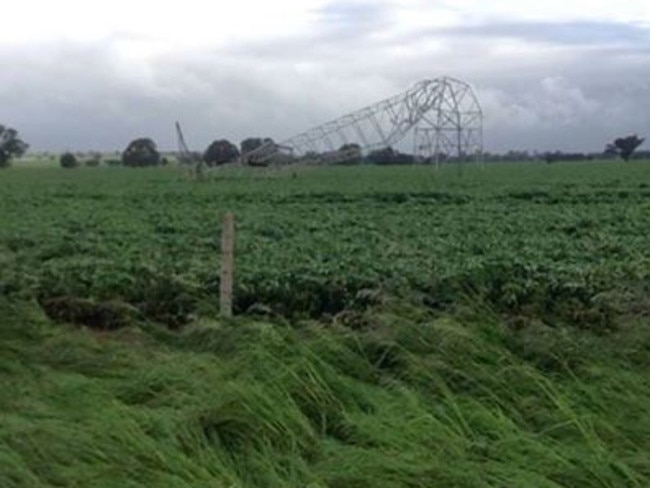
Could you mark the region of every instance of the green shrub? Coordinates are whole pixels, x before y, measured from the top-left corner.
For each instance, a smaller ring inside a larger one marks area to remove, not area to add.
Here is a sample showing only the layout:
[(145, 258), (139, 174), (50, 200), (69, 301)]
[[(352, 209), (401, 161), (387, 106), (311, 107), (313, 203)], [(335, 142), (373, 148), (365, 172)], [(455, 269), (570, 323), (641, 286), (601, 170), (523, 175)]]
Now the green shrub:
[(85, 161), (84, 165), (87, 167), (96, 167), (100, 166), (101, 160), (100, 158), (95, 158), (95, 157)]
[(61, 167), (69, 169), (78, 167), (79, 163), (75, 155), (69, 152), (65, 152), (67, 153), (62, 154), (59, 160)]

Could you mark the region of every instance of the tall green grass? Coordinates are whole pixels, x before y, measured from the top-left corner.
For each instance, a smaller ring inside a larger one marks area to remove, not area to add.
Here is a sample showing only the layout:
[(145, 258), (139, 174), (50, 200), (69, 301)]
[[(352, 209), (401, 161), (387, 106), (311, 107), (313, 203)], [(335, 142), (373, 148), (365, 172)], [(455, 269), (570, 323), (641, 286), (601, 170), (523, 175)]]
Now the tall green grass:
[[(452, 168), (322, 168), (273, 173), (217, 171), (208, 182), (191, 182), (176, 170), (14, 168), (0, 174), (0, 448), (0, 487), (491, 487), (645, 487), (650, 485), (650, 395), (649, 262), (646, 257), (649, 207), (648, 164), (591, 163), (578, 165), (500, 165), (467, 168), (461, 175)], [(218, 225), (223, 210), (235, 210), (238, 220), (236, 291), (237, 318), (227, 321), (217, 319)]]
[(637, 324), (624, 333), (605, 336), (539, 324), (518, 331), (508, 327), (492, 315), (462, 319), (435, 315), (407, 304), (391, 303), (367, 311), (363, 329), (311, 321), (292, 325), (240, 318), (230, 322), (202, 321), (179, 332), (168, 332), (148, 323), (109, 333), (52, 324), (34, 303), (9, 303), (2, 299), (1, 306), (0, 485), (4, 487), (90, 486), (169, 487), (274, 487), (278, 486), (349, 487), (645, 487), (650, 481), (650, 421), (645, 413), (650, 403), (649, 365), (632, 359), (650, 347), (650, 335), (645, 324)]

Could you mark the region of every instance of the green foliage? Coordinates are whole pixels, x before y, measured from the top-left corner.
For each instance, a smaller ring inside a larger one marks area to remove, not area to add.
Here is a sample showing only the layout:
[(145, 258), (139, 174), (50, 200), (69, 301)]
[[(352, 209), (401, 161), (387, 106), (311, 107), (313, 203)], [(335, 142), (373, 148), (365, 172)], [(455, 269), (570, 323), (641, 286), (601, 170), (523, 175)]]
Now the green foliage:
[(108, 334), (53, 327), (31, 304), (0, 302), (0, 371), (4, 378), (0, 401), (0, 482), (6, 487), (73, 485), (156, 487), (178, 486), (301, 487), (305, 486), (476, 487), (529, 486), (534, 487), (561, 486), (581, 487), (646, 486), (650, 478), (645, 454), (650, 447), (650, 424), (644, 414), (650, 401), (647, 381), (648, 365), (630, 362), (631, 347), (649, 349), (650, 337), (642, 326), (634, 327), (636, 340), (628, 342), (623, 336), (588, 336), (569, 329), (538, 325), (517, 331), (488, 320), (472, 323), (428, 316), (423, 310), (394, 303), (371, 312), (366, 330), (308, 324), (298, 328), (248, 320), (235, 323), (204, 322), (170, 335), (158, 336), (144, 324)]
[(341, 161), (340, 164), (361, 164), (363, 157), (362, 151), (360, 145), (355, 143), (348, 143), (343, 145), (339, 148), (339, 152), (344, 153), (346, 158)]
[(387, 147), (385, 148), (379, 149), (372, 151), (367, 155), (366, 159), (370, 164), (385, 165), (413, 164), (413, 156), (401, 153), (395, 150), (391, 147)]
[(243, 154), (248, 152), (253, 151), (265, 144), (274, 144), (274, 140), (270, 138), (250, 137), (245, 139), (240, 143), (241, 153)]
[(69, 152), (66, 152), (61, 155), (59, 159), (60, 164), (62, 168), (66, 168), (68, 169), (75, 168), (79, 166), (79, 164), (75, 155)]
[(9, 166), (12, 158), (22, 156), (28, 149), (29, 145), (23, 141), (18, 136), (18, 132), (14, 129), (0, 125), (0, 168), (5, 168)]
[[(0, 418), (0, 487), (70, 486), (391, 487), (643, 487), (649, 485), (649, 358), (650, 266), (647, 259), (650, 165), (638, 164), (621, 173), (615, 164), (593, 164), (468, 166), (461, 175), (452, 167), (330, 167), (266, 174), (238, 169), (196, 186), (178, 171), (113, 170), (68, 172), (49, 170), (7, 172), (0, 184)], [(218, 319), (220, 220), (226, 210), (237, 214), (235, 319)]]
[(101, 157), (94, 156), (84, 162), (85, 167), (91, 167), (96, 168), (94, 167), (99, 167), (101, 163)]
[[(240, 143), (241, 155), (246, 157), (244, 159), (245, 164), (253, 166), (265, 166), (268, 162), (263, 160), (265, 158), (259, 158), (270, 151), (275, 151), (275, 141), (271, 138), (250, 137), (245, 139)], [(258, 151), (263, 145), (266, 149)], [(252, 152), (256, 150), (256, 154), (245, 154)]]
[(220, 165), (234, 161), (240, 155), (238, 148), (228, 140), (222, 139), (213, 141), (206, 150), (203, 156), (203, 161), (209, 166), (213, 166)]
[(122, 163), (124, 166), (135, 167), (139, 167), (158, 166), (160, 163), (160, 156), (155, 143), (152, 139), (146, 138), (140, 138), (131, 141), (125, 150), (122, 155)]
[(614, 144), (608, 144), (605, 151), (606, 154), (615, 154), (621, 157), (626, 163), (639, 146), (644, 142), (644, 138), (640, 138), (636, 135), (631, 135), (629, 136), (623, 137), (615, 139)]

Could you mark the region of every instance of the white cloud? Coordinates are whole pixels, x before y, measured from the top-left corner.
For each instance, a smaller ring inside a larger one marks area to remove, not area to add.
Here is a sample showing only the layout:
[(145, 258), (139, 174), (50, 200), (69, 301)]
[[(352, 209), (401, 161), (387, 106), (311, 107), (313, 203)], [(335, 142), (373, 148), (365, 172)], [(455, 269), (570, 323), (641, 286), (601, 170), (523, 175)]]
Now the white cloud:
[(59, 0), (55, 2), (48, 0), (22, 0), (3, 7), (3, 18), (10, 18), (12, 22), (4, 22), (0, 34), (0, 44), (35, 43), (59, 40), (86, 42), (116, 38), (135, 38), (154, 39), (164, 43), (169, 48), (223, 45), (243, 40), (260, 39), (305, 33), (312, 20), (314, 10), (324, 5), (326, 0), (284, 0), (273, 2), (246, 0), (211, 2), (200, 0), (185, 0), (181, 2), (165, 2), (149, 0)]
[(590, 0), (586, 2), (582, 0), (555, 0), (533, 1), (507, 0), (456, 0), (447, 2), (464, 15), (467, 20), (478, 22), (533, 21), (559, 22), (584, 21), (592, 21), (634, 23), (650, 23), (650, 4), (645, 0), (620, 0), (614, 3), (609, 0)]
[[(179, 3), (148, 0), (21, 0), (3, 6), (3, 27), (0, 31), (0, 46), (63, 40), (85, 42), (119, 38), (142, 38), (158, 40), (170, 49), (203, 46), (218, 46), (245, 41), (284, 37), (309, 33), (318, 24), (320, 11), (334, 2), (326, 0), (249, 0), (223, 1), (185, 0)], [(379, 0), (362, 2), (351, 0), (334, 5), (356, 4), (362, 7), (390, 10), (392, 28), (382, 35), (405, 33), (423, 28), (448, 27), (488, 22), (527, 21), (569, 22), (578, 20), (650, 24), (650, 3), (645, 0), (625, 0), (616, 2), (615, 7), (609, 0), (590, 0), (588, 4), (577, 0), (546, 0), (542, 2), (523, 2), (519, 0), (456, 0), (452, 1), (410, 0)], [(359, 17), (361, 8), (350, 14)]]
[(624, 0), (613, 4), (599, 0), (589, 3), (568, 0), (540, 2), (459, 0), (296, 0), (216, 2), (192, 0), (176, 3), (137, 0), (53, 1), (22, 0), (3, 7), (4, 24), (0, 32), (0, 62), (12, 68), (0, 71), (0, 100), (5, 124), (16, 125), (35, 148), (121, 148), (130, 136), (151, 135), (165, 148), (174, 147), (173, 121), (180, 117), (195, 148), (218, 136), (237, 139), (256, 134), (280, 139), (407, 89), (422, 78), (450, 75), (474, 83), (485, 109), (487, 147), (500, 150), (519, 145), (529, 148), (600, 148), (604, 134), (621, 131), (641, 132), (650, 125), (650, 30), (640, 26), (649, 20), (650, 1)]

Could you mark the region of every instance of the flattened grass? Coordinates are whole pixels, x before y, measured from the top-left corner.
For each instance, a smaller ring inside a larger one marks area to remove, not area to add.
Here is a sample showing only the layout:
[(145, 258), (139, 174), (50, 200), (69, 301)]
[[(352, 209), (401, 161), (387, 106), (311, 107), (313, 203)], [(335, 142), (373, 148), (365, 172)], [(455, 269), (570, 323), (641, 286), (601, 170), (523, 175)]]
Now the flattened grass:
[[(9, 487), (56, 486), (216, 486), (267, 487), (281, 486), (508, 487), (644, 487), (650, 480), (647, 456), (650, 440), (648, 365), (633, 364), (628, 358), (624, 338), (590, 335), (587, 341), (570, 329), (526, 330), (527, 336), (502, 324), (414, 314), (396, 319), (389, 305), (369, 311), (365, 330), (311, 322), (298, 327), (246, 320), (197, 324), (180, 332), (148, 332), (149, 325), (107, 333), (54, 325), (32, 305), (3, 303), (0, 411), (0, 485)], [(571, 368), (549, 337), (558, 334), (582, 360)], [(650, 335), (640, 324), (635, 347), (650, 347)], [(230, 332), (239, 339), (224, 349), (222, 341)], [(538, 343), (532, 356), (525, 343), (540, 339), (546, 350)]]
[[(650, 485), (650, 404), (649, 262), (646, 258), (650, 214), (647, 164), (595, 164), (585, 165), (497, 165), (457, 172), (450, 168), (336, 168), (300, 170), (297, 175), (220, 172), (213, 181), (194, 184), (174, 170), (79, 169), (11, 169), (0, 176), (0, 309), (0, 487), (435, 487), (645, 487)], [(237, 319), (225, 322), (216, 318), (218, 219), (225, 208), (238, 214)]]

